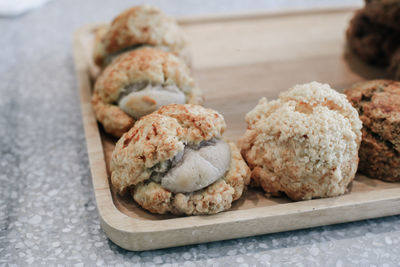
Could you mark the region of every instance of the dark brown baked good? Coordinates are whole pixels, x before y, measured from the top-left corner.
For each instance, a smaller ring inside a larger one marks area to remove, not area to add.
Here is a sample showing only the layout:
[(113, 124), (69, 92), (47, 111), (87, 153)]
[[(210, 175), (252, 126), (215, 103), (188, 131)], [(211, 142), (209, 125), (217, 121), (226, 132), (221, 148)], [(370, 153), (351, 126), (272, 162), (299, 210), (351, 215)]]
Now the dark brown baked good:
[(391, 57), (400, 45), (400, 32), (380, 24), (374, 22), (367, 16), (364, 9), (356, 12), (355, 16), (351, 19), (350, 25), (346, 33), (348, 43), (353, 52), (359, 56), (360, 58), (369, 63), (380, 66), (388, 66), (390, 62)]
[(363, 136), (359, 152), (360, 162), (359, 167), (359, 171), (373, 178), (377, 178), (387, 181), (400, 181), (400, 82), (388, 80), (373, 80), (366, 82), (358, 83), (349, 88), (345, 92), (349, 100), (358, 111), (363, 124), (362, 132)]
[(388, 70), (394, 78), (396, 80), (400, 80), (400, 49), (399, 47), (393, 55), (391, 59), (390, 65), (388, 69)]
[(362, 131), (362, 141), (361, 146), (359, 151), (359, 155), (360, 161), (358, 171), (372, 178), (377, 178), (386, 181), (392, 182), (396, 182), (400, 181), (400, 159), (399, 154), (393, 147), (390, 143), (385, 141), (365, 127), (364, 127)]
[(369, 18), (375, 22), (386, 26), (394, 29), (400, 31), (400, 0), (365, 0), (365, 13)]

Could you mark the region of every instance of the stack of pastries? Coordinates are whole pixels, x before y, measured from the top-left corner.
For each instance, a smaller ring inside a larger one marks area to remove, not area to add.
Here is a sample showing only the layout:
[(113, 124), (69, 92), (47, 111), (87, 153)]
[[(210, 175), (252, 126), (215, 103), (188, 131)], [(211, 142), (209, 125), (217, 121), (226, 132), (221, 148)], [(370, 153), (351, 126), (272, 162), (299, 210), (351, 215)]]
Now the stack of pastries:
[[(360, 168), (363, 173), (388, 181), (400, 181), (400, 162), (397, 158), (400, 144), (397, 126), (398, 116), (396, 105), (400, 105), (400, 84), (389, 81), (374, 81), (370, 83), (356, 85), (346, 91), (347, 96), (339, 93), (328, 85), (315, 82), (295, 86), (272, 101), (262, 98), (256, 107), (246, 115), (247, 129), (236, 145), (223, 137), (226, 126), (223, 116), (214, 110), (202, 107), (203, 100), (202, 93), (191, 75), (189, 50), (182, 31), (174, 20), (156, 8), (148, 6), (138, 6), (125, 11), (114, 19), (111, 25), (98, 31), (95, 40), (93, 60), (102, 70), (95, 83), (92, 97), (93, 111), (107, 133), (119, 138), (112, 155), (110, 166), (112, 187), (119, 195), (129, 195), (144, 209), (157, 214), (171, 213), (185, 215), (215, 214), (229, 209), (233, 202), (243, 195), (248, 185), (262, 188), (268, 196), (279, 196), (283, 194), (295, 201), (337, 196), (346, 193), (355, 176), (360, 159)], [(367, 156), (376, 146), (380, 147), (373, 159)], [(388, 160), (387, 155), (395, 155)]]
[(110, 26), (97, 31), (94, 48), (94, 61), (102, 71), (96, 80), (92, 97), (92, 104), (96, 117), (106, 132), (118, 138), (110, 165), (112, 186), (121, 195), (130, 194), (139, 205), (150, 212), (162, 214), (168, 213), (191, 215), (216, 213), (229, 209), (233, 201), (241, 197), (250, 181), (250, 171), (235, 144), (223, 139), (223, 133), (226, 127), (224, 119), (218, 112), (199, 106), (203, 101), (202, 92), (192, 77), (190, 69), (190, 54), (182, 31), (174, 20), (163, 13), (158, 9), (150, 6), (137, 6), (125, 11), (115, 18)]

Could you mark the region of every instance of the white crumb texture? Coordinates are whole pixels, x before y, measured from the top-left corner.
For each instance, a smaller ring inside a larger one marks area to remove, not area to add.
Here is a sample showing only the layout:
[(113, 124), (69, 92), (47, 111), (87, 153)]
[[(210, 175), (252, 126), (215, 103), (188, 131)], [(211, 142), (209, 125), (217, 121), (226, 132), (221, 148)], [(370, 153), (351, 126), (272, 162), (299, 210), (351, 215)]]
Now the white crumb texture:
[(268, 102), (265, 98), (261, 99), (256, 107), (246, 115), (248, 129), (240, 141), (242, 153), (252, 169), (252, 176), (255, 184), (263, 187), (265, 191), (274, 195), (278, 195), (282, 192), (287, 194), (292, 199), (299, 200), (339, 195), (345, 193), (348, 184), (353, 180), (358, 164), (358, 150), (361, 139), (361, 129), (362, 125), (357, 112), (347, 100), (345, 96), (331, 89), (329, 85), (312, 82), (308, 84), (298, 85), (281, 94), (277, 100)]

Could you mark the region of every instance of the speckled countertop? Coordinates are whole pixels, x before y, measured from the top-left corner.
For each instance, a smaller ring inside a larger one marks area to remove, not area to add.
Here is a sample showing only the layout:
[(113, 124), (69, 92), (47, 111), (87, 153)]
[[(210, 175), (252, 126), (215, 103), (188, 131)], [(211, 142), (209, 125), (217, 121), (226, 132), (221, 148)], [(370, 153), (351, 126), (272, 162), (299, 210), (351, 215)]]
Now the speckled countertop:
[[(136, 265), (152, 266), (159, 263), (168, 266), (192, 266), (196, 265), (225, 266), (229, 265), (246, 266), (256, 265), (335, 266), (397, 266), (400, 262), (400, 216), (396, 216), (364, 221), (268, 235), (146, 252), (128, 252), (114, 245), (101, 230), (93, 193), (77, 92), (77, 83), (74, 71), (72, 52), (72, 34), (75, 29), (87, 23), (107, 21), (124, 8), (134, 5), (136, 1), (100, 1), (56, 0), (23, 16), (11, 18), (0, 18), (0, 217), (0, 265), (35, 266), (51, 265), (74, 266), (113, 265), (117, 266)], [(267, 9), (274, 10), (288, 7), (327, 6), (358, 3), (361, 1), (324, 1), (320, 0), (220, 1), (160, 1), (152, 1), (170, 14), (179, 15), (234, 12)]]

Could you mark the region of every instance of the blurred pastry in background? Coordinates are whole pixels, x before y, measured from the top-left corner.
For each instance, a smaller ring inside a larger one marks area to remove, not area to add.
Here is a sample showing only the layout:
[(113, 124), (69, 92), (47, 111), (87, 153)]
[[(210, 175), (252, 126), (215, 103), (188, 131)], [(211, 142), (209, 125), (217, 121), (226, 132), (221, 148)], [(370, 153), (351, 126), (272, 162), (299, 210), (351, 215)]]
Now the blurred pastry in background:
[(184, 37), (183, 32), (174, 19), (168, 16), (156, 7), (145, 5), (140, 6), (136, 6), (125, 11), (118, 15), (112, 22), (110, 26), (97, 32), (94, 47), (94, 61), (99, 67), (103, 67), (109, 64), (119, 55), (124, 52), (132, 50), (144, 46), (152, 46), (164, 51), (170, 52), (181, 58), (190, 66), (190, 53)]
[(379, 66), (388, 66), (391, 57), (400, 45), (400, 33), (383, 25), (374, 23), (370, 18), (366, 16), (364, 11), (361, 10), (356, 12), (355, 16), (351, 19), (350, 25), (347, 31), (347, 36), (348, 44), (359, 57), (368, 63)]
[(400, 80), (400, 46), (393, 55), (392, 55), (390, 64), (388, 70), (393, 76), (394, 77), (398, 80)]
[(261, 99), (256, 107), (245, 116), (248, 127), (244, 135), (239, 141), (242, 155), (251, 169), (252, 184), (263, 188), (267, 194), (278, 196), (283, 193), (293, 200), (305, 200), (316, 198), (337, 196), (344, 194), (355, 176), (358, 163), (358, 151), (361, 140), (361, 129), (362, 125), (357, 112), (347, 100), (345, 95), (337, 92), (328, 85), (312, 82), (308, 84), (297, 85), (285, 92), (281, 93), (278, 100), (269, 101), (265, 98)]
[(400, 181), (400, 82), (385, 80), (374, 80), (370, 81), (357, 83), (345, 91), (349, 100), (358, 111), (363, 124), (362, 133), (362, 140), (359, 152), (360, 161), (359, 166), (359, 172), (364, 174), (370, 177), (393, 182)]
[(125, 53), (120, 56), (104, 69), (96, 81), (92, 97), (92, 103), (97, 119), (103, 126), (106, 132), (119, 137), (133, 126), (135, 120), (154, 111), (167, 104), (183, 104), (187, 103), (196, 104), (201, 104), (203, 100), (201, 91), (197, 86), (190, 73), (190, 70), (182, 60), (171, 53), (153, 48), (145, 47)]
[(366, 0), (366, 6), (362, 9), (357, 11), (351, 21), (348, 29), (346, 33), (347, 38), (347, 42), (351, 50), (364, 61), (372, 65), (386, 68), (389, 74), (396, 79), (400, 79), (399, 63), (398, 56), (400, 49), (400, 1), (388, 0)]
[(395, 30), (400, 31), (400, 0), (365, 0), (366, 4), (364, 10), (366, 15), (371, 18), (375, 22), (386, 26)]
[(111, 182), (116, 191), (122, 195), (130, 190), (135, 201), (143, 208), (153, 213), (163, 214), (169, 212), (176, 214), (196, 215), (201, 214), (213, 214), (229, 209), (232, 202), (239, 199), (250, 180), (250, 172), (239, 151), (235, 145), (222, 139), (222, 135), (226, 127), (224, 119), (218, 112), (198, 105), (185, 105), (172, 104), (163, 107), (157, 111), (140, 119), (117, 143), (111, 159)]

